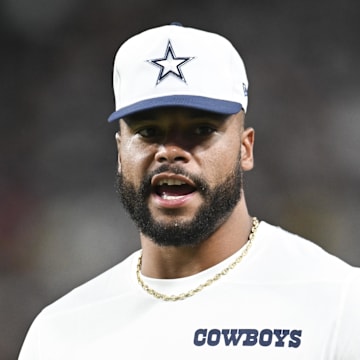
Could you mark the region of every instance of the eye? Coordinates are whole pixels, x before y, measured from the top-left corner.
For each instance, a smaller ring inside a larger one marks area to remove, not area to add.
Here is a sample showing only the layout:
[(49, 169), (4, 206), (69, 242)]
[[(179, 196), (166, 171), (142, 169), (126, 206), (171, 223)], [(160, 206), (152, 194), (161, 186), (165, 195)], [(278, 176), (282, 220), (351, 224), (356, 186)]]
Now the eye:
[(194, 129), (194, 133), (197, 135), (202, 136), (206, 136), (211, 134), (217, 130), (213, 127), (215, 126), (207, 125), (199, 125)]
[(137, 131), (137, 134), (144, 138), (151, 138), (155, 137), (159, 135), (159, 130), (157, 127), (153, 126), (146, 126), (148, 127), (144, 127)]

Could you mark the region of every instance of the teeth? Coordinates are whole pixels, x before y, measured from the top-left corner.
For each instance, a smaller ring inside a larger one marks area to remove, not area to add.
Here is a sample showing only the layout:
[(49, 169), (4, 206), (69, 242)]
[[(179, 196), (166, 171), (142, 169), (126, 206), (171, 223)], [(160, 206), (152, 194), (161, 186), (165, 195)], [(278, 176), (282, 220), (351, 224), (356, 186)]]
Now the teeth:
[(170, 186), (177, 185), (181, 185), (186, 184), (186, 183), (180, 180), (176, 179), (162, 179), (164, 180), (160, 180), (158, 184), (160, 186), (165, 184)]
[(174, 200), (179, 198), (182, 196), (176, 196), (172, 195), (162, 194), (161, 197), (166, 200)]

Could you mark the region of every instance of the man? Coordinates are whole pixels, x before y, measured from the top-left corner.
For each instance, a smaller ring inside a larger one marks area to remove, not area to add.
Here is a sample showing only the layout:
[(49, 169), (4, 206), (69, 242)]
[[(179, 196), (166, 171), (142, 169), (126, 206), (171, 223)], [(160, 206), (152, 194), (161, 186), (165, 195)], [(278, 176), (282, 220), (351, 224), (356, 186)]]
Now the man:
[(247, 109), (248, 81), (242, 60), (231, 44), (221, 36), (174, 24), (145, 31), (124, 43), (115, 57), (114, 80), (116, 110), (108, 120), (119, 121), (120, 127), (116, 135), (118, 150), (118, 187), (122, 202), (139, 229), (142, 248), (121, 263), (47, 307), (35, 320), (28, 334), (20, 355), (20, 360), (91, 359), (219, 359), (333, 359), (360, 360), (360, 271), (325, 252), (314, 244), (250, 216), (247, 209), (242, 183), (243, 173), (253, 168), (254, 129), (245, 127), (245, 114)]

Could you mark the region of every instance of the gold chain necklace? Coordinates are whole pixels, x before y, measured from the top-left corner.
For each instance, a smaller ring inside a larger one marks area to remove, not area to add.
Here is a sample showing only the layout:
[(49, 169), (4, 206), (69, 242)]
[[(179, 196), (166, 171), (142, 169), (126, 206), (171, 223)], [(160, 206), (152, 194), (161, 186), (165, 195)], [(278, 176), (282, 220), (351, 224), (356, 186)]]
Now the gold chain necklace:
[(239, 264), (246, 255), (250, 249), (252, 245), (257, 229), (259, 225), (259, 220), (255, 217), (253, 217), (252, 222), (252, 226), (251, 231), (249, 235), (248, 240), (244, 249), (241, 253), (231, 264), (211, 278), (197, 287), (187, 292), (176, 295), (167, 295), (156, 291), (145, 284), (141, 277), (142, 257), (142, 252), (138, 259), (137, 268), (136, 273), (138, 282), (145, 291), (149, 294), (158, 299), (165, 301), (174, 301), (183, 300), (192, 296), (198, 293), (205, 288), (211, 285), (225, 275), (231, 270), (235, 268), (237, 264)]

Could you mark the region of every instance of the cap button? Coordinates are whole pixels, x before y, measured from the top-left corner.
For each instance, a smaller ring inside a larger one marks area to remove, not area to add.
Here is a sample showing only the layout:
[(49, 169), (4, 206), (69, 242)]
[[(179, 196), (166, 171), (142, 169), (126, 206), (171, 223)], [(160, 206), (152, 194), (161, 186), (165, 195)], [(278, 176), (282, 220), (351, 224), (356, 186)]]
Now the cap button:
[(183, 27), (182, 23), (178, 22), (171, 22), (170, 25), (180, 26)]

